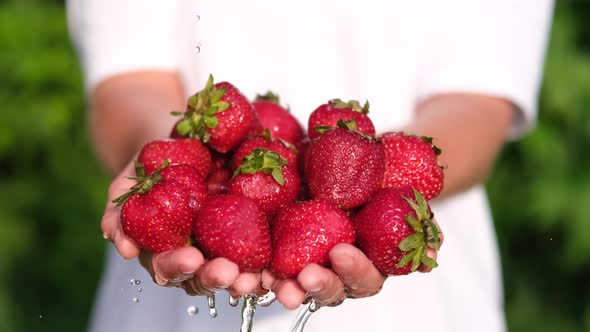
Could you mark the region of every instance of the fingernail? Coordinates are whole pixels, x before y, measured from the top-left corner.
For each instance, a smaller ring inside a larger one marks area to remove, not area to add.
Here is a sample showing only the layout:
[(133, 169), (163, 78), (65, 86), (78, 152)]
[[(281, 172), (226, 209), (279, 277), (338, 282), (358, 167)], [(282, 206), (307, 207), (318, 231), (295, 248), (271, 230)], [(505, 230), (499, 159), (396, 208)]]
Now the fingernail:
[(308, 288), (308, 292), (315, 293), (321, 291), (324, 287), (323, 283), (319, 283), (319, 284), (314, 287), (313, 287), (309, 289)]
[(354, 265), (354, 262), (353, 257), (347, 254), (339, 254), (338, 260), (337, 262), (338, 266), (342, 269), (349, 270), (353, 269)]
[(163, 278), (156, 274), (155, 276), (155, 280), (157, 284), (161, 286), (165, 286), (168, 282), (168, 280), (164, 278)]
[(194, 276), (190, 275), (183, 275), (181, 276), (176, 276), (171, 280), (170, 281), (174, 283), (179, 283), (190, 279)]
[(189, 275), (193, 276), (195, 272), (195, 269), (193, 268), (191, 268), (185, 265), (180, 265), (180, 267), (179, 268), (181, 273), (185, 275)]

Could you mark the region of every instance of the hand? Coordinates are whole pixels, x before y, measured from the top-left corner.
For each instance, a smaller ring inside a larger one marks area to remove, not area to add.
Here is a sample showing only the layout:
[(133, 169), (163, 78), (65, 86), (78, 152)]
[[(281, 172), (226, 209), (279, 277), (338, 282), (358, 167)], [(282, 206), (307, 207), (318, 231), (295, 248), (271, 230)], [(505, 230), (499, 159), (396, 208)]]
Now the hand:
[(134, 169), (133, 161), (114, 179), (109, 188), (107, 205), (101, 223), (101, 228), (103, 232), (103, 237), (112, 241), (121, 256), (126, 259), (132, 259), (139, 256), (140, 262), (150, 274), (155, 282), (163, 286), (179, 287), (184, 289), (188, 295), (212, 295), (217, 290), (227, 288), (234, 297), (253, 293), (260, 293), (260, 273), (240, 273), (236, 264), (222, 257), (207, 261), (199, 250), (194, 247), (185, 247), (152, 255), (149, 251), (143, 250), (131, 239), (124, 234), (120, 221), (120, 208), (115, 206), (112, 200), (127, 192), (136, 182), (128, 178), (135, 176)]
[[(312, 298), (321, 306), (335, 306), (340, 304), (347, 298), (361, 298), (376, 295), (381, 289), (386, 278), (358, 248), (348, 244), (338, 244), (329, 253), (331, 269), (325, 268), (315, 264), (308, 265), (299, 273), (296, 279), (276, 279), (269, 270), (264, 270), (262, 274), (262, 286), (266, 289), (272, 289), (279, 301), (288, 309), (297, 309), (301, 303)], [(436, 260), (437, 251), (429, 247), (427, 255)], [(423, 272), (429, 272), (433, 269), (423, 264), (417, 270)], [(442, 232), (440, 235), (441, 245), (443, 241)]]

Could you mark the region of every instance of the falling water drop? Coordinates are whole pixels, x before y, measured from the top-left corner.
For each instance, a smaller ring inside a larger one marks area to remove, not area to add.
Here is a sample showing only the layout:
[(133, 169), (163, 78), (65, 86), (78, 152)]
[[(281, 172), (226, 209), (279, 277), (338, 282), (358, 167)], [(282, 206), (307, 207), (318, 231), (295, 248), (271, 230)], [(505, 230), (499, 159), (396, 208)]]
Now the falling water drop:
[(137, 291), (141, 293), (142, 292), (142, 288), (138, 288)]
[(195, 48), (197, 53), (200, 53), (201, 51), (201, 44), (198, 44)]
[(197, 14), (196, 17), (197, 21), (200, 21), (200, 15)]
[(134, 285), (140, 285), (141, 284), (141, 280), (137, 279), (134, 280)]
[(234, 298), (233, 296), (229, 295), (229, 302), (230, 306), (234, 307), (238, 305), (239, 301), (239, 298)]
[(269, 306), (277, 300), (276, 294), (271, 291), (268, 292), (268, 293), (258, 298), (257, 305), (264, 307), (268, 307)]
[(191, 306), (187, 307), (187, 314), (190, 316), (196, 316), (194, 315), (198, 314), (198, 310), (199, 311), (197, 307), (195, 306)]
[(302, 332), (309, 318), (312, 314), (314, 312), (318, 310), (319, 310), (320, 306), (312, 299), (311, 303), (306, 307), (302, 309), (301, 309), (290, 330), (290, 332)]
[(134, 279), (130, 279), (130, 284), (133, 285), (135, 284), (136, 280)]
[(217, 317), (217, 310), (215, 306), (215, 296), (213, 295), (208, 295), (207, 297), (207, 301), (209, 309), (209, 315), (213, 318)]
[(39, 315), (39, 318), (42, 319), (43, 317), (43, 315)]
[(133, 303), (138, 303), (139, 302), (139, 298), (135, 297), (133, 297), (132, 300)]

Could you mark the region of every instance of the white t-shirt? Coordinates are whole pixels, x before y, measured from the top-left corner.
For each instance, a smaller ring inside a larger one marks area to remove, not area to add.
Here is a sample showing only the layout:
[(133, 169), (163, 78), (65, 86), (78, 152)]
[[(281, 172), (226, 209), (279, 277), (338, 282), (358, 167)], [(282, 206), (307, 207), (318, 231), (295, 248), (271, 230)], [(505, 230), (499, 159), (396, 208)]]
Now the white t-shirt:
[[(306, 124), (308, 115), (319, 105), (332, 98), (370, 100), (371, 117), (378, 132), (396, 130), (411, 121), (416, 103), (437, 94), (449, 92), (469, 92), (507, 98), (518, 108), (510, 137), (518, 137), (534, 124), (536, 103), (553, 4), (550, 0), (343, 1), (339, 0), (278, 2), (265, 0), (230, 1), (69, 0), (68, 5), (69, 22), (73, 39), (79, 50), (89, 92), (104, 79), (124, 72), (151, 69), (180, 71), (188, 95), (201, 89), (211, 72), (218, 81), (229, 80), (250, 98), (269, 89), (279, 93), (302, 124)], [(310, 319), (305, 331), (505, 331), (499, 256), (484, 188), (477, 187), (444, 201), (434, 203), (432, 207), (445, 233), (445, 243), (439, 255), (439, 267), (431, 273), (388, 278), (381, 293), (374, 297), (347, 301), (335, 308), (323, 308)], [(240, 323), (239, 309), (228, 306), (226, 294), (218, 294), (219, 317), (209, 318), (205, 298), (185, 296), (183, 291), (156, 286), (136, 261), (124, 261), (111, 249), (99, 291), (91, 327), (93, 332), (120, 331), (237, 331)], [(254, 331), (287, 331), (296, 315), (276, 303), (269, 308), (260, 308), (256, 314)], [(141, 293), (128, 283), (131, 278), (143, 280)], [(187, 315), (186, 308), (195, 304), (201, 312), (194, 316)]]

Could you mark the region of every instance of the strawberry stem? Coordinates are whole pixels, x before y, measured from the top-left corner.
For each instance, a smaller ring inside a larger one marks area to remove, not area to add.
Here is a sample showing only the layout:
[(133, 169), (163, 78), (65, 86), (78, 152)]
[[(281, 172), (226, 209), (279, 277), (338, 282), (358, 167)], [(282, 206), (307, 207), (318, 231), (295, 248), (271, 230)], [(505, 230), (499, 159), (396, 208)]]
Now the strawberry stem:
[(276, 94), (271, 91), (267, 91), (265, 94), (261, 95), (262, 94), (257, 94), (255, 100), (259, 100), (271, 102), (276, 104), (280, 104), (280, 97)]
[(125, 203), (132, 195), (137, 194), (144, 194), (148, 192), (153, 186), (161, 181), (162, 177), (160, 173), (164, 168), (168, 167), (170, 162), (167, 158), (162, 165), (148, 177), (145, 176), (145, 170), (144, 165), (139, 162), (135, 161), (136, 173), (136, 177), (129, 178), (139, 181), (135, 185), (131, 187), (129, 191), (111, 201), (117, 205), (117, 207)]
[(234, 178), (239, 174), (253, 174), (257, 172), (261, 172), (265, 174), (270, 174), (277, 183), (284, 186), (284, 177), (282, 167), (288, 164), (286, 160), (280, 156), (277, 152), (266, 149), (257, 148), (253, 150), (253, 152), (243, 158), (242, 163), (236, 170), (233, 175)]

